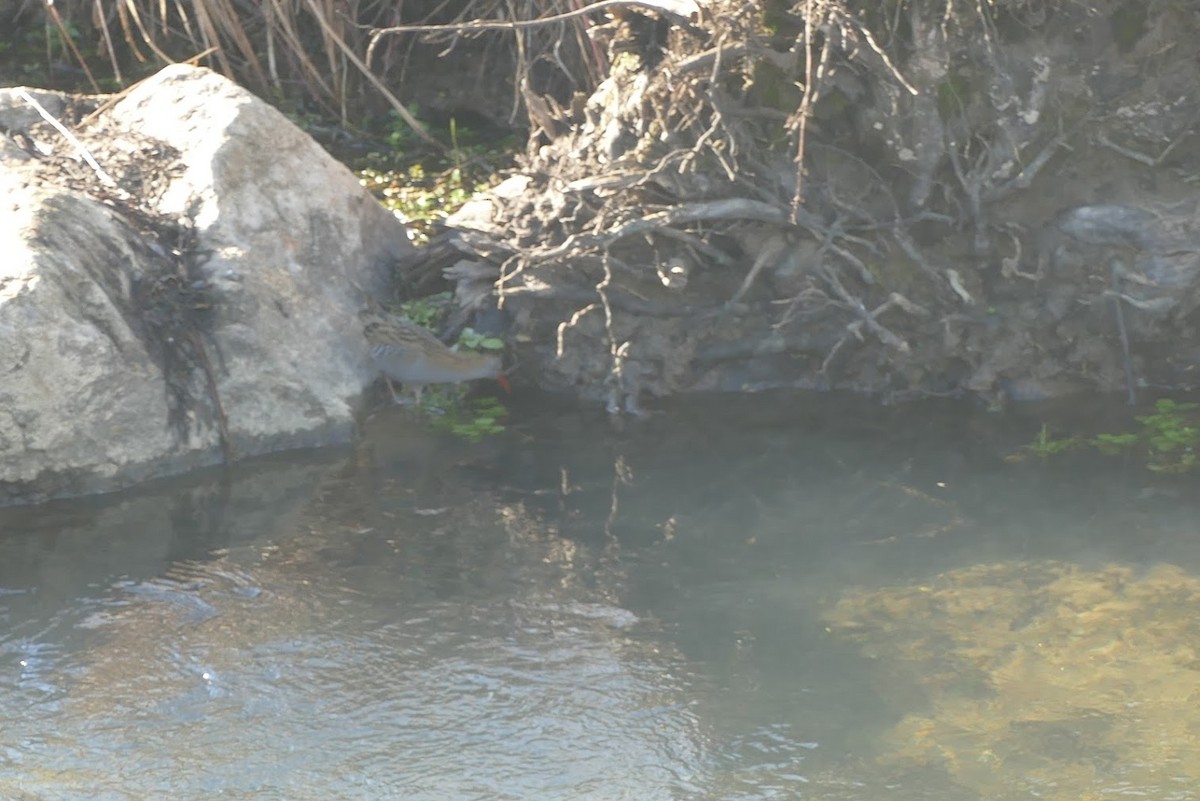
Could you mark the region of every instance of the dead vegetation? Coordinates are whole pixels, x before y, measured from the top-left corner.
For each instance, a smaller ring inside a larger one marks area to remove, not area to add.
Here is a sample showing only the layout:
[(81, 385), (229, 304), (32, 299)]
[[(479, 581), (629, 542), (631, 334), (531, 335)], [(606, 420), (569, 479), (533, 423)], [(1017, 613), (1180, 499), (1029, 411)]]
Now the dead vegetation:
[(1200, 232), (1184, 220), (1197, 171), (1200, 67), (1179, 44), (1200, 31), (1192, 4), (1167, 2), (1148, 10), (1115, 0), (895, 0), (608, 0), (590, 5), (483, 0), (434, 7), (323, 0), (272, 0), (245, 10), (223, 0), (181, 6), (131, 3), (60, 8), (92, 11), (106, 42), (121, 38), (139, 57), (187, 46), (248, 84), (284, 92), (295, 86), (345, 119), (352, 94), (369, 87), (419, 129), (401, 101), (414, 83), (435, 84), (448, 74), (469, 100), (487, 94), (510, 122), (527, 121), (530, 141), (515, 176), (457, 219), (459, 227), (402, 268), (402, 278), (447, 274), (468, 307), (497, 296), (511, 315), (520, 359), (545, 387), (605, 399), (611, 409), (637, 410), (639, 395), (666, 395), (685, 388), (840, 387), (901, 398), (974, 391), (989, 397), (1036, 397), (1084, 387), (1133, 392), (1138, 384), (1189, 385), (1180, 365), (1161, 355), (1194, 330)]
[[(414, 97), (430, 102), (437, 92), (426, 90), (433, 78), (428, 65), (442, 57), (444, 65), (470, 63), (487, 94), (462, 98), (464, 109), (485, 96), (498, 101), (488, 112), (504, 110), (509, 125), (524, 126), (522, 90), (562, 97), (594, 86), (604, 70), (578, 16), (521, 29), (511, 21), (578, 10), (569, 0), (473, 0), (469, 2), (397, 3), (386, 0), (267, 0), (253, 3), (213, 0), (186, 3), (131, 0), (109, 3), (98, 0), (25, 0), (0, 9), (0, 21), (9, 31), (8, 55), (25, 71), (34, 70), (40, 61), (46, 74), (78, 75), (93, 92), (125, 87), (169, 63), (187, 61), (211, 67), (262, 96), (300, 112), (335, 120), (351, 130), (361, 130), (364, 118), (382, 108), (391, 109), (431, 144), (436, 144), (408, 107)], [(486, 36), (475, 20), (498, 20), (509, 36)], [(510, 81), (512, 74), (527, 76), (522, 88)], [(507, 98), (498, 87), (508, 84)]]
[[(464, 299), (481, 298), (477, 283), (498, 265), (499, 292), (547, 385), (606, 400), (610, 409), (636, 410), (639, 394), (670, 394), (684, 388), (841, 387), (905, 398), (975, 390), (988, 396), (1055, 394), (1074, 385), (1133, 391), (1144, 374), (1129, 339), (1169, 338), (1167, 313), (1128, 325), (1128, 306), (1142, 309), (1171, 290), (1145, 276), (1157, 245), (1110, 252), (1139, 197), (1128, 159), (1103, 178), (1056, 183), (1046, 170), (1068, 166), (1075, 176), (1129, 113), (1129, 99), (1170, 96), (1165, 71), (1135, 88), (1126, 78), (1118, 94), (1094, 74), (1124, 47), (1131, 66), (1160, 59), (1167, 26), (1191, 19), (1181, 6), (1122, 38), (1113, 35), (1116, 4), (914, 0), (884, 5), (834, 0), (741, 3), (701, 2), (681, 21), (678, 2), (619, 3), (592, 37), (605, 46), (611, 71), (592, 94), (540, 115), (514, 182), (498, 191), (486, 213), (459, 216), (472, 235), (452, 234), (451, 269)], [(1179, 167), (1198, 107), (1196, 92), (1179, 87), (1188, 99), (1155, 128)], [(1061, 211), (1099, 201), (1109, 204), (1095, 214), (1105, 235), (1081, 237)], [(1128, 269), (1146, 295), (1124, 304), (1107, 302)], [(1175, 325), (1198, 305), (1191, 294), (1170, 301)], [(1056, 46), (1065, 29), (1091, 42)]]

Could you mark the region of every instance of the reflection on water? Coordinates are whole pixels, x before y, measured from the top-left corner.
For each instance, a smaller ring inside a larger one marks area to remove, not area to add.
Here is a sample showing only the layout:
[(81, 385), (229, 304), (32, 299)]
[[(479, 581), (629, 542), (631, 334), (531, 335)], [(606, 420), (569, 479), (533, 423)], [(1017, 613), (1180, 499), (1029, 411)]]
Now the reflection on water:
[(371, 419), (357, 451), (277, 458), (221, 476), (160, 484), (138, 493), (0, 514), (0, 798), (575, 799), (867, 799), (1189, 798), (1199, 774), (1200, 624), (1196, 503), (1186, 484), (1163, 486), (1130, 465), (1007, 466), (1002, 457), (1036, 430), (1037, 420), (976, 415), (951, 406), (886, 411), (837, 399), (724, 398), (681, 405), (652, 421), (615, 428), (604, 418), (563, 409), (526, 409), (503, 439), (471, 445), (424, 431), (401, 409)]

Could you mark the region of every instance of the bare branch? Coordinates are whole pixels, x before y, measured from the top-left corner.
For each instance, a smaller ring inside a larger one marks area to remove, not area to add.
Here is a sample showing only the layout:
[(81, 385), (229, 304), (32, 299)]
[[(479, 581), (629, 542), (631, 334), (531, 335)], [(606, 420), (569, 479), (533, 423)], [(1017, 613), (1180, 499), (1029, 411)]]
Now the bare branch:
[(104, 185), (113, 188), (118, 188), (117, 184), (99, 164), (82, 142), (76, 137), (58, 120), (52, 115), (31, 95), (23, 87), (16, 90), (17, 95), (27, 102), (40, 116), (60, 133), (76, 150), (80, 156), (96, 174)]

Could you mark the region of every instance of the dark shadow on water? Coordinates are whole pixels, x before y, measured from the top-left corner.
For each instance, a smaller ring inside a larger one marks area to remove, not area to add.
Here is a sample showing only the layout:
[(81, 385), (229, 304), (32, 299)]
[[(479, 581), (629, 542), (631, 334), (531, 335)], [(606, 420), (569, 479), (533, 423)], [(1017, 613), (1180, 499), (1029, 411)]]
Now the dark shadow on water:
[(1074, 414), (1105, 420), (1099, 430), (1119, 430), (1131, 413), (1119, 403), (1026, 406), (998, 415), (957, 401), (884, 408), (864, 399), (765, 394), (745, 397), (713, 396), (683, 400), (644, 420), (614, 422), (601, 413), (540, 407), (516, 411), (513, 442), (477, 474), (483, 484), (535, 508), (567, 535), (593, 540), (610, 535), (635, 545), (660, 541), (664, 527), (682, 539), (718, 550), (739, 548), (750, 531), (760, 549), (907, 541), (929, 538), (931, 550), (952, 553), (964, 539), (968, 549), (995, 548), (1013, 556), (1084, 556), (1097, 547), (1125, 559), (1158, 558), (1172, 547), (1172, 534), (1137, 524), (1146, 516), (1186, 511), (1194, 479), (1157, 476), (1138, 465), (1092, 454), (1070, 455), (1051, 461), (1010, 464), (1008, 458), (1033, 439), (1044, 420)]
[(0, 586), (17, 587), (33, 584), (46, 569), (56, 571), (55, 588), (66, 596), (118, 576), (141, 578), (160, 574), (176, 562), (204, 559), (234, 544), (287, 533), (299, 513), (311, 503), (315, 490), (332, 467), (344, 461), (344, 451), (313, 451), (292, 453), (243, 463), (229, 470), (213, 469), (150, 484), (137, 490), (78, 500), (53, 502), (36, 507), (0, 509)]

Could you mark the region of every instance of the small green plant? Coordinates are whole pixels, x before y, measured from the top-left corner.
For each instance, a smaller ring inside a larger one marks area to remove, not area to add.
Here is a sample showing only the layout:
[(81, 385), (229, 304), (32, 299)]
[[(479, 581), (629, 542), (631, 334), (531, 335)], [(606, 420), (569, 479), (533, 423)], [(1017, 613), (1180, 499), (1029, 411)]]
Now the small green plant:
[(1103, 433), (1086, 440), (1079, 437), (1053, 437), (1044, 423), (1035, 439), (1010, 457), (1009, 461), (1021, 461), (1028, 455), (1043, 459), (1050, 458), (1079, 447), (1089, 446), (1106, 455), (1137, 454), (1143, 458), (1147, 468), (1157, 473), (1182, 473), (1197, 467), (1200, 441), (1200, 403), (1174, 401), (1169, 399), (1161, 399), (1156, 402), (1153, 414), (1134, 417), (1140, 428), (1137, 432)]
[(507, 410), (496, 398), (490, 397), (475, 398), (464, 404), (459, 404), (447, 410), (445, 414), (438, 418), (434, 426), (449, 432), (458, 437), (474, 442), (502, 433), (506, 429), (502, 421), (507, 414)]
[(1176, 402), (1169, 399), (1161, 399), (1156, 402), (1154, 414), (1134, 418), (1143, 426), (1143, 436), (1147, 444), (1148, 456), (1147, 466), (1155, 472), (1172, 473), (1186, 472), (1195, 466), (1197, 459), (1197, 446), (1200, 442), (1200, 428), (1196, 424), (1196, 415), (1191, 414), (1200, 408), (1200, 404), (1188, 402)]
[(391, 151), (371, 153), (356, 165), (360, 183), (409, 225), (416, 245), (426, 243), (438, 223), (460, 208), (475, 195), (500, 181), (494, 165), (510, 163), (519, 148), (512, 134), (476, 131), (452, 116), (445, 125), (435, 127), (414, 103), (408, 108), (412, 114), (432, 136), (441, 142), (441, 147), (432, 147), (416, 135), (408, 124), (394, 112), (388, 119), (383, 137)]
[(451, 301), (452, 297), (450, 292), (444, 292), (413, 299), (402, 303), (399, 311), (400, 315), (422, 327), (432, 329), (436, 327), (442, 320)]
[(458, 341), (460, 346), (469, 350), (503, 352), (505, 346), (503, 340), (493, 336), (482, 334), (469, 327), (463, 329)]
[[(388, 117), (388, 130), (385, 138), (389, 146), (394, 150), (401, 152), (406, 152), (419, 145), (420, 141), (410, 125), (397, 112), (391, 111)], [(413, 118), (423, 123), (419, 104), (413, 102), (406, 107)]]
[(1121, 453), (1130, 451), (1138, 444), (1139, 438), (1137, 434), (1129, 433), (1122, 434), (1099, 434), (1089, 442), (1098, 450), (1105, 455), (1117, 455)]
[(1047, 425), (1043, 424), (1038, 434), (1032, 442), (1025, 446), (1023, 450), (1039, 459), (1046, 459), (1056, 456), (1079, 447), (1084, 443), (1077, 437), (1056, 438), (1051, 435)]
[(368, 167), (359, 170), (358, 175), (361, 184), (378, 197), (381, 203), (400, 217), (410, 226), (417, 244), (426, 243), (437, 224), (464, 205), (477, 192), (486, 189), (490, 184), (487, 176), (480, 175), (469, 179), (465, 168), (454, 167), (440, 173), (429, 173), (422, 164), (411, 164), (405, 170), (383, 169)]

